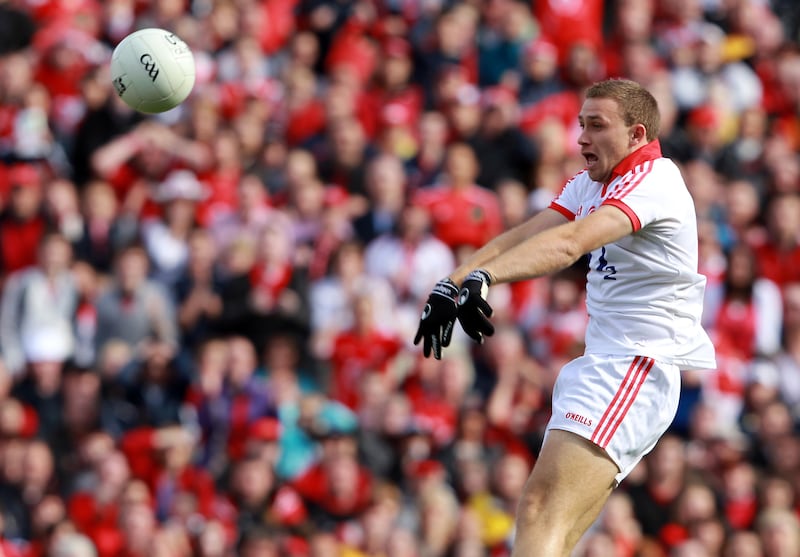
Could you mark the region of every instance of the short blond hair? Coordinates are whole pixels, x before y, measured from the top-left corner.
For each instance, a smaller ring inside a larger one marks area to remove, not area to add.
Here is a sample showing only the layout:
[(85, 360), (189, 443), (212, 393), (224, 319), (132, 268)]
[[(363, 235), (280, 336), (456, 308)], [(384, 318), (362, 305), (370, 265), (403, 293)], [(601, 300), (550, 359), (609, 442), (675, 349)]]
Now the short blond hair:
[(642, 85), (632, 80), (615, 78), (598, 82), (589, 87), (586, 92), (585, 98), (607, 98), (615, 101), (620, 109), (623, 120), (626, 126), (641, 124), (646, 128), (646, 137), (648, 141), (652, 141), (658, 137), (660, 130), (660, 111), (655, 97)]

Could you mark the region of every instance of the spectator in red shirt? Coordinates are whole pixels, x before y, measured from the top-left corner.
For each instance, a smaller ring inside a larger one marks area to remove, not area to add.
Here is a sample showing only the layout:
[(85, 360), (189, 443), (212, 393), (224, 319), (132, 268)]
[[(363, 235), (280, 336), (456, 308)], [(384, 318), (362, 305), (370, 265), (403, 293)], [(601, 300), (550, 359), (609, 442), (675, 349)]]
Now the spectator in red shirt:
[(130, 478), (130, 469), (124, 454), (118, 450), (114, 449), (100, 459), (96, 459), (91, 463), (94, 482), (91, 488), (83, 488), (74, 493), (68, 500), (68, 513), (70, 518), (79, 530), (90, 535), (99, 529), (105, 529), (116, 530), (120, 511), (120, 497)]
[(243, 458), (256, 458), (263, 464), (271, 469), (275, 468), (281, 456), (281, 448), (280, 443), (283, 429), (281, 423), (278, 418), (265, 416), (254, 420), (250, 425), (243, 453)]
[(787, 67), (797, 63), (798, 55), (790, 49), (785, 49), (786, 39), (785, 30), (778, 15), (767, 9), (760, 9), (755, 6), (745, 5), (738, 12), (744, 16), (738, 18), (745, 33), (753, 39), (754, 52), (751, 61), (754, 69), (764, 87), (763, 106), (769, 115), (782, 120), (794, 111), (792, 97), (793, 88), (785, 77)]
[(502, 219), (499, 201), (496, 194), (474, 183), (478, 170), (478, 163), (473, 149), (465, 143), (457, 143), (449, 146), (445, 165), (446, 177), (444, 182), (436, 186), (417, 192), (413, 201), (431, 213), (433, 233), (453, 250), (464, 248), (478, 248), (502, 230)]
[(733, 528), (740, 530), (750, 529), (754, 522), (759, 506), (758, 482), (759, 478), (754, 465), (746, 460), (730, 463), (722, 472), (721, 506), (726, 520)]
[(324, 106), (317, 94), (318, 85), (316, 76), (308, 67), (295, 66), (287, 70), (286, 85), (286, 96), (287, 100), (285, 110), (288, 118), (287, 123), (286, 135), (287, 143), (292, 147), (299, 146), (324, 130), (326, 122)]
[(74, 131), (75, 125), (79, 120), (74, 111), (68, 108), (80, 98), (80, 84), (83, 78), (96, 62), (91, 55), (104, 47), (85, 30), (59, 23), (54, 23), (40, 29), (36, 39), (36, 44), (41, 53), (36, 72), (36, 80), (45, 87), (51, 99), (50, 117), (62, 133), (70, 133)]
[(368, 508), (372, 495), (371, 490), (374, 480), (370, 472), (357, 461), (357, 442), (352, 433), (330, 429), (321, 441), (322, 453), (320, 460), (290, 484), (300, 495), (308, 508), (310, 516), (314, 523), (322, 527), (326, 525), (331, 526), (353, 518)]
[(156, 513), (160, 520), (165, 520), (173, 514), (176, 502), (181, 494), (190, 494), (193, 498), (195, 511), (204, 516), (211, 516), (216, 493), (213, 479), (208, 471), (193, 464), (192, 459), (196, 446), (196, 441), (192, 433), (184, 427), (175, 425), (155, 429), (148, 427), (137, 428), (125, 434), (121, 441), (121, 447), (128, 459), (133, 476), (146, 482), (154, 499)]
[(367, 92), (367, 101), (374, 114), (379, 114), (383, 107), (391, 103), (403, 106), (407, 110), (409, 121), (417, 122), (424, 106), (424, 98), (422, 89), (416, 84), (411, 81), (414, 68), (412, 45), (403, 38), (397, 37), (388, 37), (382, 44), (383, 63), (376, 70), (376, 85)]
[(465, 404), (467, 397), (474, 385), (476, 373), (473, 360), (463, 347), (459, 350), (451, 352), (450, 356), (440, 361), (420, 358), (414, 370), (406, 379), (402, 386), (412, 405), (415, 426), (421, 430), (429, 433), (437, 447), (441, 448), (452, 442), (456, 435), (460, 408)]
[(557, 46), (560, 60), (564, 61), (573, 44), (579, 41), (584, 42), (594, 48), (599, 48), (603, 43), (603, 28), (604, 6), (603, 0), (545, 0), (533, 2), (534, 15), (545, 36)]
[(218, 216), (234, 210), (237, 204), (237, 190), (245, 172), (245, 160), (249, 163), (255, 158), (256, 153), (247, 153), (251, 149), (257, 152), (260, 148), (260, 144), (253, 146), (247, 144), (246, 126), (252, 124), (258, 126), (257, 133), (258, 139), (261, 139), (263, 126), (255, 116), (246, 115), (240, 118), (240, 122), (244, 119), (249, 124), (239, 124), (239, 130), (224, 128), (216, 133), (211, 143), (214, 159), (213, 167), (207, 171), (197, 176), (208, 190), (197, 207), (196, 220), (203, 226), (207, 226), (215, 220)]
[(43, 214), (43, 177), (40, 169), (31, 164), (19, 163), (8, 168), (7, 176), (8, 200), (7, 205), (0, 215), (0, 279), (13, 272), (35, 264), (40, 241), (47, 229), (48, 224)]
[(312, 321), (312, 349), (315, 356), (323, 360), (329, 358), (333, 347), (333, 340), (339, 333), (352, 327), (354, 322), (353, 301), (362, 292), (369, 292), (382, 302), (374, 307), (376, 324), (392, 324), (396, 303), (396, 295), (387, 279), (382, 277), (370, 275), (365, 268), (363, 245), (351, 240), (341, 245), (332, 257), (329, 274), (311, 283), (309, 293)]
[(172, 171), (178, 168), (188, 168), (196, 172), (203, 172), (213, 160), (208, 146), (201, 142), (186, 138), (167, 126), (155, 120), (146, 120), (126, 134), (116, 137), (94, 151), (91, 160), (92, 169), (96, 176), (109, 182), (117, 194), (118, 199), (123, 203), (123, 209), (138, 215), (145, 208), (150, 214), (158, 211), (152, 206), (145, 207), (145, 203), (152, 189)]
[(332, 397), (354, 410), (360, 406), (360, 385), (367, 374), (374, 371), (380, 373), (390, 384), (394, 380), (389, 373), (391, 364), (402, 348), (403, 342), (397, 335), (386, 328), (379, 328), (375, 323), (373, 306), (377, 301), (373, 300), (369, 292), (358, 294), (353, 303), (355, 321), (353, 327), (338, 334), (334, 339), (331, 357), (332, 377)]
[(767, 238), (765, 242), (755, 248), (760, 274), (782, 287), (791, 283), (800, 282), (800, 195), (796, 193), (788, 193), (773, 197), (768, 203), (766, 223)]
[(780, 348), (783, 304), (780, 291), (774, 282), (761, 276), (758, 270), (755, 254), (748, 246), (740, 244), (733, 247), (728, 254), (728, 263), (723, 282), (716, 288), (710, 290), (707, 294), (706, 309), (710, 318), (710, 332), (719, 351), (747, 362), (757, 356), (769, 357), (776, 354)]

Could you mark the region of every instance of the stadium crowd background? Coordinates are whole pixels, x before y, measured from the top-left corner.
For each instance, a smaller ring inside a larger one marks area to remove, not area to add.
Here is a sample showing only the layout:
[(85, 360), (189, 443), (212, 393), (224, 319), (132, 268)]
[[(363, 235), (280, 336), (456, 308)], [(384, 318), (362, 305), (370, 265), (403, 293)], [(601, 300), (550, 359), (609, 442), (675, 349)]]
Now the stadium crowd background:
[[(662, 106), (661, 148), (680, 164), (697, 206), (702, 271), (709, 277), (705, 321), (718, 349), (719, 369), (686, 373), (678, 416), (666, 437), (615, 493), (578, 552), (579, 557), (800, 557), (800, 108), (800, 5), (792, 0), (81, 0), (0, 1), (0, 492), (0, 556), (188, 557), (267, 556), (504, 557), (510, 552), (515, 500), (534, 460), (548, 414), (550, 387), (561, 364), (580, 352), (586, 318), (581, 265), (555, 276), (491, 289), (497, 333), (478, 349), (459, 331), (442, 361), (425, 360), (411, 341), (428, 288), (470, 250), (547, 205), (566, 179), (583, 167), (575, 143), (582, 88), (601, 77), (626, 76), (647, 85)], [(116, 99), (107, 73), (111, 49), (125, 34), (148, 25), (172, 29), (192, 46), (197, 61), (197, 87), (182, 107), (152, 118), (133, 113)]]

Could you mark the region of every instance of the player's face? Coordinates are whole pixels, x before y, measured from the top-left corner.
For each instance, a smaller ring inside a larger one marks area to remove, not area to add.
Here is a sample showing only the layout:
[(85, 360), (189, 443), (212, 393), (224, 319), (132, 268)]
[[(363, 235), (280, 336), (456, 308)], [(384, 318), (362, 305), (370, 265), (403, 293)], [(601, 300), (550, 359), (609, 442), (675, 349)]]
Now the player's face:
[(631, 152), (632, 142), (632, 126), (625, 126), (618, 103), (612, 99), (602, 98), (588, 98), (584, 103), (579, 115), (579, 121), (582, 131), (578, 139), (582, 155), (586, 161), (587, 169), (591, 179), (600, 182), (607, 182), (611, 176), (612, 170)]

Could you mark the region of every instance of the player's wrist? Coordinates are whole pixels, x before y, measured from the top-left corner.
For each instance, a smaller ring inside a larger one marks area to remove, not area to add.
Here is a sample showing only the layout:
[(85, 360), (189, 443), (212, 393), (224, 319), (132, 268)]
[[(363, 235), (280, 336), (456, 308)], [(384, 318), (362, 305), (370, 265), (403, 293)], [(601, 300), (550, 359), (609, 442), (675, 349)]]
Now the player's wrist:
[(486, 270), (482, 268), (473, 270), (469, 273), (465, 279), (465, 283), (468, 280), (477, 280), (482, 282), (489, 286), (494, 282), (494, 277)]
[(459, 291), (458, 285), (448, 277), (437, 282), (432, 289), (432, 293), (447, 297), (454, 300), (457, 298)]

